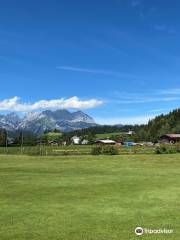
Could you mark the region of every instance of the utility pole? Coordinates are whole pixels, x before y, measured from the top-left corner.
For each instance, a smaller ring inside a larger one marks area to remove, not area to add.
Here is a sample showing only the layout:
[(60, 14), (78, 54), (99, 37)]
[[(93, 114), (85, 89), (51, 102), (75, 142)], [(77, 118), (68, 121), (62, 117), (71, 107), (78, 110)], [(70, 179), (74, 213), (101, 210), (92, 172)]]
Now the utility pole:
[(8, 133), (6, 129), (6, 154), (8, 154)]
[(40, 150), (40, 155), (42, 155), (42, 147), (41, 136), (40, 138), (40, 144), (39, 142)]
[(23, 154), (23, 139), (24, 141), (23, 136), (23, 130), (21, 133), (21, 154)]

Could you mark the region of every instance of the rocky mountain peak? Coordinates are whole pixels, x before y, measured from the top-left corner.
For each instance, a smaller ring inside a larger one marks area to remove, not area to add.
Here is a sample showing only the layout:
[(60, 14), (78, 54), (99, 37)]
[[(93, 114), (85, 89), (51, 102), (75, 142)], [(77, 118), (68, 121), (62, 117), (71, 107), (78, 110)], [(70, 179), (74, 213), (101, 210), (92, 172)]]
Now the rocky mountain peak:
[(96, 125), (93, 119), (93, 118), (86, 114), (81, 111), (72, 112), (72, 113), (67, 110), (63, 109), (62, 109), (54, 111), (48, 110), (41, 112), (30, 112), (26, 114), (23, 118), (20, 118), (16, 113), (12, 113), (5, 115), (0, 115), (0, 128), (3, 128), (9, 130), (9, 131), (22, 130), (30, 131), (37, 134), (41, 134), (44, 130), (52, 130), (57, 129), (61, 131), (70, 131), (77, 130), (90, 127)]

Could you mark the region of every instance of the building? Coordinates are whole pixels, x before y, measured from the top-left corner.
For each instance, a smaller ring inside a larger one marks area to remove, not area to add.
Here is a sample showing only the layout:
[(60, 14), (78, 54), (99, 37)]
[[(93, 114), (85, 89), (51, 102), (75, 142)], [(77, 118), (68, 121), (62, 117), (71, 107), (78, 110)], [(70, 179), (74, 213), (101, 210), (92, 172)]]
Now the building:
[(81, 142), (82, 145), (86, 145), (90, 142), (89, 141), (85, 139)]
[(80, 144), (81, 139), (79, 139), (81, 138), (77, 136), (73, 136), (71, 139), (72, 143), (75, 144)]
[(115, 145), (116, 143), (117, 142), (109, 139), (101, 139), (99, 141), (98, 139), (95, 143), (97, 144), (108, 145)]
[(64, 146), (68, 145), (67, 144), (67, 143), (68, 142), (64, 141), (60, 143)]
[(48, 141), (48, 145), (54, 146), (58, 146), (59, 144), (57, 141), (53, 140), (52, 141)]
[(169, 143), (173, 144), (179, 142), (180, 142), (180, 134), (166, 134), (160, 137), (160, 142), (163, 143)]
[(38, 140), (37, 143), (37, 145), (46, 145), (47, 143), (47, 141), (45, 140)]
[(135, 132), (133, 131), (129, 131), (125, 134), (127, 135), (131, 135), (130, 136), (135, 134)]
[(9, 138), (8, 136), (7, 140), (7, 144), (8, 146), (16, 144), (15, 143), (13, 138)]

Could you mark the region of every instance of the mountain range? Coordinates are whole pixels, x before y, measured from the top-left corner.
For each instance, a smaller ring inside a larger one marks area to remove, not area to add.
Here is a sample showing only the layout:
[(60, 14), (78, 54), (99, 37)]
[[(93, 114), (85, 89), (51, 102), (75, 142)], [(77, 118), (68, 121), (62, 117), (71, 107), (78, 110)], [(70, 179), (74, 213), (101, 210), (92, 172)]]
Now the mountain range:
[(47, 130), (52, 130), (56, 129), (61, 131), (63, 132), (67, 132), (75, 130), (78, 130), (90, 127), (95, 126), (97, 125), (92, 117), (82, 112), (83, 111), (70, 112), (67, 110), (55, 110), (57, 111), (45, 110), (47, 111), (37, 112), (33, 112), (27, 113), (24, 117), (20, 117), (19, 115), (15, 113), (11, 113), (6, 115), (0, 115), (0, 127), (1, 129), (5, 129), (8, 131), (13, 131), (22, 130), (30, 132), (37, 134), (40, 134)]

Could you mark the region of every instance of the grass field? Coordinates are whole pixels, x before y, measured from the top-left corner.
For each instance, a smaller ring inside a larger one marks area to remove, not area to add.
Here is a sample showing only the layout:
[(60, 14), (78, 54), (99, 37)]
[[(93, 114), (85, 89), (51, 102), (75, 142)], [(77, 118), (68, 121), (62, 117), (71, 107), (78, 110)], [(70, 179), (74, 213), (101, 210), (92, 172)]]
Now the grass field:
[[(91, 154), (91, 151), (94, 146), (95, 145), (77, 145), (57, 146), (50, 146), (42, 145), (41, 147), (39, 146), (24, 146), (21, 150), (21, 147), (8, 147), (8, 150), (4, 147), (0, 147), (0, 155), (27, 155), (34, 156), (38, 155), (47, 156), (52, 156), (73, 155), (87, 155)], [(151, 154), (155, 152), (155, 147), (141, 146), (125, 147), (127, 146), (119, 146), (118, 149), (119, 150), (119, 154), (142, 154), (146, 153), (147, 154)]]
[[(145, 155), (99, 156), (95, 157), (91, 156), (38, 157), (20, 156), (0, 156), (0, 240), (45, 240), (49, 239), (56, 240), (121, 240), (144, 239), (180, 239), (180, 154), (173, 154), (169, 155)], [(138, 226), (155, 229), (162, 228), (173, 229), (174, 233), (169, 235), (159, 234), (154, 235), (146, 234), (141, 237), (135, 236), (134, 229)]]

